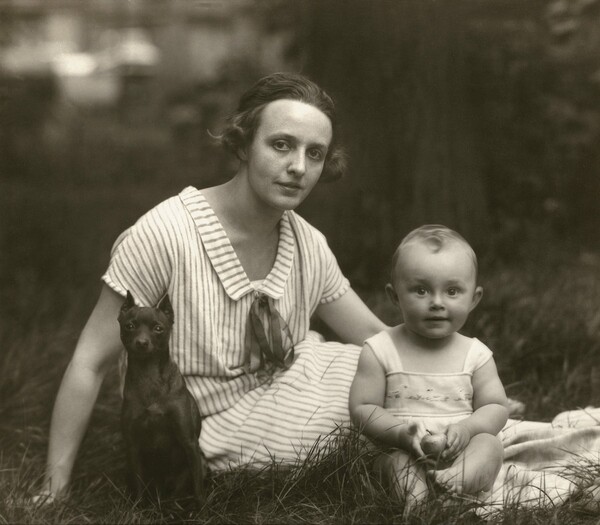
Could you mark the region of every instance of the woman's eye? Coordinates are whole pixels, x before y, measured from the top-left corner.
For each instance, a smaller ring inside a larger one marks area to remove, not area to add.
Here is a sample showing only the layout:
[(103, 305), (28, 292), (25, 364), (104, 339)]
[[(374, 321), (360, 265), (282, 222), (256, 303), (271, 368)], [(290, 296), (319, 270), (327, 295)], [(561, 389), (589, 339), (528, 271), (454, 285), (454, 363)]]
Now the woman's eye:
[(288, 144), (286, 141), (280, 140), (276, 140), (273, 144), (274, 149), (278, 150), (279, 151), (287, 151), (290, 149)]
[(309, 158), (315, 161), (319, 161), (323, 160), (323, 153), (321, 150), (317, 149), (309, 149), (308, 154)]

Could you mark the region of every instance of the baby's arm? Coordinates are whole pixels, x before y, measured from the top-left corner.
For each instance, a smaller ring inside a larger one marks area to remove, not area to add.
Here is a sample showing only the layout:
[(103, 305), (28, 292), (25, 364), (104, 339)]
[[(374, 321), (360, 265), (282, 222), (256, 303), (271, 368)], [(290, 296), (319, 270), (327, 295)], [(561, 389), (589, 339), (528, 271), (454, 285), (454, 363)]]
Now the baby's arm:
[(383, 408), (386, 385), (385, 372), (369, 346), (365, 344), (361, 353), (356, 374), (350, 390), (349, 403), (349, 408), (352, 421), (357, 428), (368, 437), (382, 444), (403, 449), (408, 452), (412, 452), (418, 456), (424, 455), (420, 445), (421, 438), (427, 433), (424, 423), (417, 421), (410, 424), (401, 424), (396, 418)]
[(498, 375), (494, 359), (490, 358), (485, 364), (475, 371), (472, 379), (473, 391), (473, 407), (474, 411), (472, 415), (456, 424), (450, 425), (447, 430), (448, 442), (448, 448), (445, 452), (443, 457), (449, 459), (457, 456), (466, 446), (474, 435), (485, 433), (497, 435), (505, 425), (508, 418), (507, 399), (503, 386)]

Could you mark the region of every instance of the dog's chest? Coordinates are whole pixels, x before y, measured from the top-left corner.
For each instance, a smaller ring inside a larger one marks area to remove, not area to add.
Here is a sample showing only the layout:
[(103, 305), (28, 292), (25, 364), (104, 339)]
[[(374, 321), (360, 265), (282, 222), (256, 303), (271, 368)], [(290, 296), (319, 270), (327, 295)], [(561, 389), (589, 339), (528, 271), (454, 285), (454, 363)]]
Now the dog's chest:
[(173, 397), (172, 386), (169, 382), (154, 378), (146, 378), (142, 385), (132, 380), (125, 382), (123, 406), (123, 419), (129, 422), (131, 430), (137, 433), (156, 433), (163, 429), (169, 429), (170, 413), (173, 409)]

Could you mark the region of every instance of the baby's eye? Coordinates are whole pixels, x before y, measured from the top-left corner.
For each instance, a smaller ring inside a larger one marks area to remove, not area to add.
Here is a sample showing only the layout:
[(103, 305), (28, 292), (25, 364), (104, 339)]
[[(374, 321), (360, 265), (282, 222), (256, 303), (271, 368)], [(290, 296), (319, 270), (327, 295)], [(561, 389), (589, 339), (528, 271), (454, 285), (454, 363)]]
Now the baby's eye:
[(416, 287), (415, 289), (415, 293), (420, 296), (424, 296), (428, 293), (427, 292), (426, 288), (422, 287)]
[(311, 160), (318, 161), (322, 161), (324, 156), (322, 151), (317, 148), (313, 148), (308, 150), (308, 155)]
[(286, 141), (282, 140), (277, 140), (273, 142), (273, 146), (275, 150), (282, 151), (289, 151), (290, 148), (288, 143)]
[(452, 297), (458, 295), (460, 292), (461, 291), (457, 288), (453, 287), (447, 290), (447, 294)]

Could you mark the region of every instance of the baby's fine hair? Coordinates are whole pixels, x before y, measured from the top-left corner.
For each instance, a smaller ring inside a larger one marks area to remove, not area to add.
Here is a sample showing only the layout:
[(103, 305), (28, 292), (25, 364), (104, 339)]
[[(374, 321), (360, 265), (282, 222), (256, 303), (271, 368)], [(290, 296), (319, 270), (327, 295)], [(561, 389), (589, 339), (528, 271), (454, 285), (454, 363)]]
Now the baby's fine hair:
[(433, 253), (437, 253), (450, 243), (459, 243), (465, 247), (473, 262), (476, 276), (478, 271), (478, 264), (477, 257), (473, 249), (463, 236), (451, 229), (443, 225), (433, 224), (429, 224), (418, 227), (407, 234), (402, 240), (400, 244), (394, 253), (392, 260), (392, 283), (398, 260), (402, 251), (406, 246), (415, 242), (420, 242), (428, 246)]

